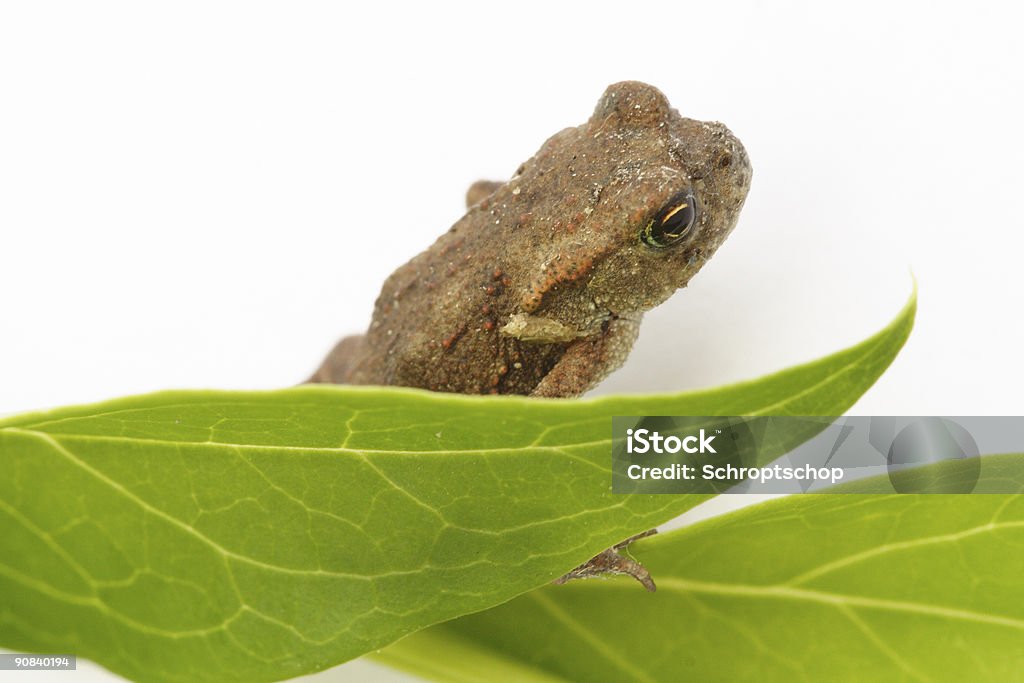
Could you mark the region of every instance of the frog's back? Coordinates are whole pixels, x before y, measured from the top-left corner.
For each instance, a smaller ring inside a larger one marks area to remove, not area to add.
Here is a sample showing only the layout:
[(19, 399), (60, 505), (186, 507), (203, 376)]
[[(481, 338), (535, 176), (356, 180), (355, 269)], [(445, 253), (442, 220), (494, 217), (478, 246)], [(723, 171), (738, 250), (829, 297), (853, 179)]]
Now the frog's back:
[(490, 393), (530, 394), (561, 356), (567, 344), (528, 345), (518, 339), (501, 334), (502, 321), (511, 314), (512, 277), (503, 265), (507, 259), (489, 247), (494, 241), (481, 237), (490, 218), (486, 200), (475, 206), (431, 247), (395, 271), (386, 281), (377, 300), (371, 325), (366, 335), (345, 338), (312, 381), (407, 386), (467, 394)]

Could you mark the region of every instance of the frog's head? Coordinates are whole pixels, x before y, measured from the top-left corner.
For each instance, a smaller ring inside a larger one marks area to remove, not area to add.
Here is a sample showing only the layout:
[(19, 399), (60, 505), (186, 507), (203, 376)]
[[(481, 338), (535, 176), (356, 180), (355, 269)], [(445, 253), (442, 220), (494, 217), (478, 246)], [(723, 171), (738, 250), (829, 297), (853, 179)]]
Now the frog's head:
[(533, 213), (556, 219), (543, 226), (531, 226), (532, 272), (522, 292), (522, 311), (560, 321), (585, 332), (610, 316), (635, 317), (665, 300), (694, 276), (734, 228), (751, 181), (751, 165), (742, 144), (723, 124), (682, 118), (656, 88), (639, 82), (622, 82), (608, 87), (587, 124), (554, 135), (503, 190), (509, 200), (522, 192)]

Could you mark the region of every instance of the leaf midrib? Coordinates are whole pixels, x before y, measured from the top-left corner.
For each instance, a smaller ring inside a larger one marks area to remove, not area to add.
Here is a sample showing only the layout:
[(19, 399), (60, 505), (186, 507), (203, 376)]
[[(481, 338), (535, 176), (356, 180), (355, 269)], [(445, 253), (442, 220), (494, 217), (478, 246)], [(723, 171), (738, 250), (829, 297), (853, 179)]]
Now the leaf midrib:
[[(528, 451), (562, 452), (567, 449), (598, 447), (612, 444), (610, 439), (559, 445), (526, 445), (522, 446), (469, 449), (417, 450), (382, 449), (369, 449), (345, 447), (319, 446), (288, 446), (276, 444), (254, 444), (234, 443), (223, 441), (177, 441), (147, 437), (83, 434), (64, 432), (52, 433), (27, 427), (0, 427), (0, 431), (44, 435), (67, 440), (78, 440), (120, 443), (143, 443), (176, 447), (187, 446), (230, 448), (287, 452), (324, 453), (343, 455), (408, 455), (417, 456), (486, 455), (493, 453), (515, 453), (519, 454)], [(601, 468), (609, 473), (611, 468)]]

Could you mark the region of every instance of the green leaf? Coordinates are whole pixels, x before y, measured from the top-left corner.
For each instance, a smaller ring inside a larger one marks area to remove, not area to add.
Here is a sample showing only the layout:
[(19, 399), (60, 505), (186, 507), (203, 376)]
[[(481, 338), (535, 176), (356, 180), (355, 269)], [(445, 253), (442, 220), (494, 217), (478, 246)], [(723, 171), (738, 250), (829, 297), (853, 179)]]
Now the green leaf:
[(610, 493), (610, 417), (617, 414), (840, 414), (871, 386), (896, 355), (913, 326), (914, 300), (876, 336), (838, 354), (752, 382), (688, 394), (553, 401), (455, 396), (396, 389), (308, 386), (273, 392), (169, 392), (0, 420), (0, 645), (19, 650), (76, 652), (126, 676), (148, 680), (274, 680), (327, 668), (435, 623), (502, 603), (549, 581), (617, 541), (671, 519), (708, 496), (617, 496)]
[[(795, 495), (757, 505), (634, 544), (630, 550), (657, 577), (658, 593), (645, 595), (625, 579), (596, 580), (540, 589), (496, 608), (423, 630), (377, 655), (383, 662), (441, 681), (703, 681), (890, 681), (1002, 681), (1019, 679), (1024, 663), (1024, 498), (1014, 495)], [(979, 492), (1012, 481), (1024, 491), (1024, 454), (983, 457)], [(961, 463), (949, 461), (900, 473), (927, 481), (959, 477)], [(842, 486), (851, 492), (880, 490), (888, 482), (886, 476)]]

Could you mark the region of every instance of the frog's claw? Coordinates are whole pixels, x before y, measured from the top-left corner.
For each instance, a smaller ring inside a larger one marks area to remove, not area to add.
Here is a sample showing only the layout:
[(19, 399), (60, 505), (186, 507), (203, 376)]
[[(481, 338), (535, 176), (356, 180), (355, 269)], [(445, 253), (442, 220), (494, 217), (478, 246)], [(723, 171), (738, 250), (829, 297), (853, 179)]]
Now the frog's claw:
[(623, 549), (635, 541), (657, 533), (657, 529), (653, 529), (630, 537), (597, 555), (554, 581), (554, 585), (560, 585), (572, 580), (598, 577), (608, 574), (621, 574), (631, 576), (641, 583), (650, 592), (655, 592), (656, 586), (648, 570), (641, 564), (631, 558), (621, 555), (618, 551)]

